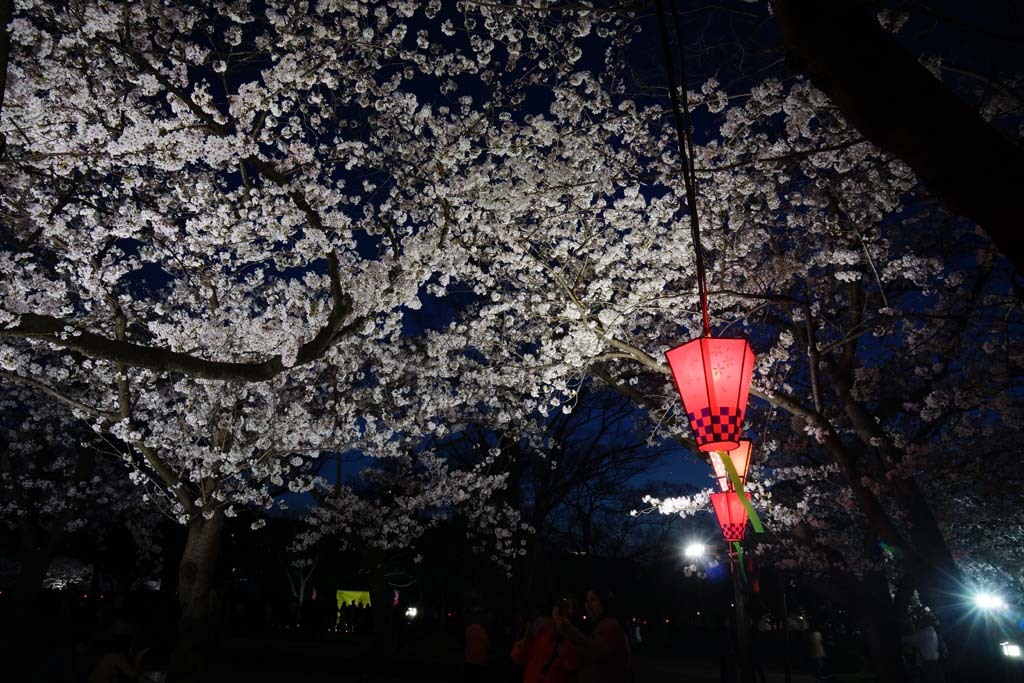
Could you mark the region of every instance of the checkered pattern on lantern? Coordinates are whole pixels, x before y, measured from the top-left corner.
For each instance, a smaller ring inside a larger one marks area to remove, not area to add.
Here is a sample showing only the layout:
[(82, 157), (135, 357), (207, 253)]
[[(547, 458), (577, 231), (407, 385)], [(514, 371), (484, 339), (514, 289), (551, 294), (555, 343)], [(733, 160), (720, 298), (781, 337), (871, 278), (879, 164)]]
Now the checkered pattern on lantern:
[(687, 414), (698, 446), (703, 444), (724, 441), (738, 441), (741, 433), (740, 415), (736, 409), (728, 406), (722, 406), (718, 408), (719, 415), (712, 415), (709, 407), (702, 408), (699, 414), (692, 412)]
[(740, 541), (744, 539), (746, 523), (742, 524), (736, 524), (730, 523), (722, 526), (723, 538), (727, 541)]

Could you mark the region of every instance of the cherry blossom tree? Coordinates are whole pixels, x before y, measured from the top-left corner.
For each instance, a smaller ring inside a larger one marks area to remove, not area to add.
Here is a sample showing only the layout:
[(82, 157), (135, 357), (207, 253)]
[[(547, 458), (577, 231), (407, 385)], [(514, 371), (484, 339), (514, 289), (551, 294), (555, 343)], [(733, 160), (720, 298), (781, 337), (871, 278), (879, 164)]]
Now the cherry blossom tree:
[(377, 407), (410, 404), (401, 384), (408, 368), (401, 360), (404, 312), (416, 309), (428, 282), (449, 282), (457, 254), (472, 251), (478, 217), (476, 187), (487, 186), (488, 167), (476, 168), (480, 148), (508, 149), (509, 112), (521, 104), (528, 89), (545, 89), (568, 76), (583, 52), (575, 44), (618, 19), (586, 12), (561, 21), (470, 2), (450, 9), (434, 2), (148, 4), (43, 2), (17, 5), (7, 26), (10, 38), (0, 131), (5, 142), (0, 300), (0, 358), (5, 382), (25, 385), (70, 408), (99, 434), (113, 438), (150, 500), (190, 528), (177, 586), (187, 634), (203, 636), (223, 519), (247, 507), (272, 505), (275, 490), (308, 488), (308, 459), (324, 451), (359, 447), (380, 455), (394, 454), (394, 434), (453, 408), (444, 404), (395, 415)]
[[(942, 599), (963, 580), (934, 506), (942, 480), (931, 466), (1012, 428), (1019, 421), (1020, 315), (1002, 259), (972, 228), (934, 205), (911, 168), (872, 145), (807, 81), (767, 77), (738, 93), (710, 78), (683, 95), (712, 129), (692, 150), (699, 191), (695, 205), (684, 200), (675, 130), (660, 98), (631, 94), (630, 65), (622, 60), (637, 34), (655, 36), (643, 15), (574, 5), (423, 2), (205, 4), (40, 3), (15, 10), (0, 131), (5, 139), (2, 248), (0, 252), (0, 359), (5, 383), (24, 385), (64, 405), (117, 442), (152, 499), (190, 528), (179, 587), (185, 617), (203, 622), (223, 517), (273, 503), (276, 490), (309, 488), (317, 454), (354, 449), (404, 459), (403, 444), (440, 439), (470, 423), (540, 438), (543, 417), (570, 412), (587, 377), (596, 377), (643, 407), (662, 434), (685, 440), (662, 352), (700, 333), (691, 239), (682, 222), (696, 211), (703, 229), (716, 332), (749, 335), (759, 353), (751, 431), (774, 435), (784, 421), (840, 488), (859, 533), (897, 550), (922, 597), (946, 614), (956, 608)], [(463, 490), (485, 497), (499, 481), (423, 462), (429, 476), (403, 495), (415, 511), (446, 503)], [(410, 312), (442, 298), (457, 302), (451, 322), (410, 331)], [(317, 524), (341, 529), (351, 510), (372, 516), (374, 505), (345, 491)], [(790, 466), (787, 452), (770, 448), (767, 465)]]
[[(965, 584), (923, 486), (930, 476), (923, 468), (958, 448), (969, 448), (988, 432), (1013, 429), (1019, 417), (1013, 392), (1020, 362), (1012, 348), (1021, 328), (1005, 265), (987, 242), (928, 202), (911, 170), (864, 141), (812, 86), (767, 79), (739, 98), (723, 93), (714, 79), (687, 97), (720, 117), (715, 136), (693, 150), (701, 189), (697, 205), (707, 246), (716, 330), (750, 334), (761, 355), (753, 395), (792, 419), (791, 427), (809, 435), (835, 466), (868, 534), (899, 550), (922, 595), (952, 625), (961, 608), (948, 599)], [(545, 412), (563, 402), (568, 410), (578, 378), (594, 372), (674, 426), (677, 401), (660, 356), (666, 349), (699, 334), (692, 246), (680, 223), (685, 212), (671, 132), (661, 108), (621, 97), (614, 76), (579, 72), (556, 93), (548, 112), (531, 118), (512, 154), (493, 155), (491, 163), (501, 168), (484, 201), (499, 228), (468, 262), (457, 281), (474, 282), (483, 300), (464, 318), (430, 340), (437, 376), (525, 390), (526, 399), (515, 405), (494, 392), (495, 409)], [(928, 423), (945, 410), (957, 414), (956, 441), (943, 440)], [(965, 383), (973, 389), (942, 392), (939, 383)], [(940, 223), (946, 242), (938, 244), (931, 227)]]
[(496, 456), (487, 455), (471, 469), (455, 470), (442, 458), (429, 452), (419, 452), (412, 456), (385, 459), (377, 466), (367, 466), (360, 471), (361, 486), (321, 484), (313, 491), (318, 504), (312, 507), (306, 520), (309, 528), (296, 537), (294, 549), (299, 552), (306, 551), (328, 538), (334, 548), (376, 548), (383, 551), (410, 550), (426, 531), (458, 514), (468, 520), (468, 529), (480, 538), (475, 549), (489, 554), (492, 560), (510, 570), (509, 558), (517, 556), (520, 527), (518, 511), (494, 499), (495, 493), (504, 488), (507, 473), (489, 471)]

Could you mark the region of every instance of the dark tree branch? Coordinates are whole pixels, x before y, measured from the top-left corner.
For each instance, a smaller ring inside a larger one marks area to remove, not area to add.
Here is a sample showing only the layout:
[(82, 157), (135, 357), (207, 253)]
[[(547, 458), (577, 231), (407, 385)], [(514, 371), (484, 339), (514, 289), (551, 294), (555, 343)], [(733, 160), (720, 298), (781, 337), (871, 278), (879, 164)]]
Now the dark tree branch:
[(1024, 234), (1020, 229), (1019, 198), (1024, 191), (1024, 150), (983, 120), (978, 112), (960, 99), (881, 29), (867, 4), (853, 0), (772, 0), (792, 67), (808, 76), (814, 85), (824, 91), (845, 116), (869, 141), (908, 164), (931, 192), (952, 211), (977, 223), (1012, 263), (1018, 274), (1024, 274)]
[[(4, 104), (7, 81), (7, 74), (10, 55), (10, 39), (8, 28), (13, 12), (13, 0), (0, 0), (0, 114), (2, 114)], [(5, 145), (5, 140), (0, 136), (0, 152)]]
[(119, 415), (113, 411), (109, 411), (88, 405), (69, 397), (34, 379), (4, 370), (0, 370), (0, 377), (28, 386), (46, 395), (71, 408), (82, 412), (94, 417), (115, 421), (119, 420)]
[[(212, 361), (189, 354), (115, 339), (76, 328), (71, 321), (50, 316), (27, 313), (21, 315), (19, 325), (11, 328), (0, 329), (0, 337), (31, 338), (44, 340), (56, 346), (80, 352), (92, 358), (106, 360), (126, 366), (186, 374), (197, 378), (218, 380), (267, 381), (288, 369), (280, 355), (261, 361), (245, 362)], [(331, 253), (327, 258), (334, 304), (328, 320), (315, 337), (301, 346), (292, 367), (297, 367), (314, 361), (323, 356), (343, 332), (353, 332), (358, 329), (359, 319), (346, 326), (342, 324), (352, 311), (352, 298), (342, 292), (337, 254)]]
[(706, 173), (713, 173), (762, 164), (781, 163), (806, 158), (818, 154), (847, 149), (865, 142), (864, 138), (858, 137), (854, 139), (813, 149), (799, 150), (783, 155), (754, 158), (722, 165), (704, 168), (695, 168), (695, 172)]

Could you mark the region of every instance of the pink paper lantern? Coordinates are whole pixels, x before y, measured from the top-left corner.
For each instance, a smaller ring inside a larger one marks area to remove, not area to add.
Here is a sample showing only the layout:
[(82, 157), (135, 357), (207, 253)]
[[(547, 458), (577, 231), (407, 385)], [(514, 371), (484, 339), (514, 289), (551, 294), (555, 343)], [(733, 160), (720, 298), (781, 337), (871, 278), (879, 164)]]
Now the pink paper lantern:
[[(737, 448), (728, 453), (741, 482), (745, 487), (752, 454), (752, 441), (745, 439), (741, 439)], [(708, 455), (721, 491), (728, 491), (733, 489), (719, 451), (713, 451)]]
[(709, 495), (724, 538), (728, 542), (738, 542), (743, 540), (745, 534), (748, 516), (745, 506), (736, 492), (731, 491), (727, 492), (715, 493)]
[(670, 350), (666, 354), (676, 386), (684, 405), (698, 448), (703, 451), (731, 451), (739, 446), (755, 356), (746, 339), (701, 337)]

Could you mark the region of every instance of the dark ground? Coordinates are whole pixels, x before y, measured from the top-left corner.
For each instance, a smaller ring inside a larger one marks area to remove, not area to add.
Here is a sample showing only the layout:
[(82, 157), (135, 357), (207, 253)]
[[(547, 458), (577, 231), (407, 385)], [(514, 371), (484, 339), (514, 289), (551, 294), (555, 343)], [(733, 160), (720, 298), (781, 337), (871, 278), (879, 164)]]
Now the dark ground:
[[(346, 683), (350, 681), (373, 680), (377, 683), (408, 682), (456, 682), (461, 680), (460, 658), (454, 644), (425, 639), (379, 661), (370, 660), (359, 641), (285, 642), (277, 640), (235, 639), (226, 643), (227, 659), (224, 680), (236, 680), (254, 683), (288, 681), (299, 683)], [(640, 651), (634, 658), (636, 681), (646, 683), (720, 682), (718, 663), (710, 660), (674, 658), (663, 654), (646, 654)], [(517, 680), (514, 669), (497, 664), (490, 679), (498, 683)], [(810, 683), (814, 678), (795, 667), (791, 679), (795, 683)], [(766, 679), (771, 683), (781, 683), (786, 679), (781, 671), (769, 671)], [(837, 681), (870, 680), (838, 677)], [(363, 678), (367, 673), (374, 674), (374, 678)]]

